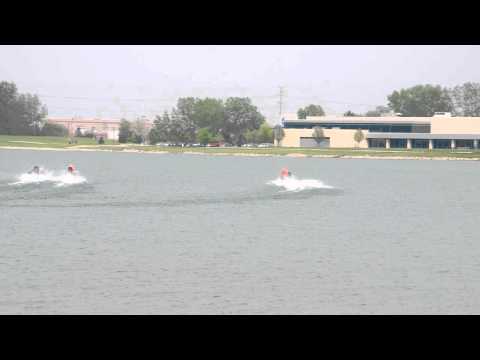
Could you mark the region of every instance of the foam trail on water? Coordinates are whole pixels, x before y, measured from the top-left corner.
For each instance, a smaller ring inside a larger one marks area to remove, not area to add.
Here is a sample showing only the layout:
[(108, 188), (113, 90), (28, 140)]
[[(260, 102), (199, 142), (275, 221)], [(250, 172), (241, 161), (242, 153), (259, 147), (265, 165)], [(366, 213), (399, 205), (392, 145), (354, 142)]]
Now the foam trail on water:
[(291, 191), (296, 192), (304, 190), (315, 189), (333, 189), (333, 187), (325, 184), (319, 180), (313, 179), (298, 179), (293, 176), (286, 178), (278, 178), (267, 183), (267, 184), (276, 186), (284, 188), (287, 191)]
[(38, 183), (48, 181), (52, 181), (53, 177), (53, 176), (52, 172), (45, 172), (41, 174), (34, 174), (24, 173), (17, 177), (18, 181), (10, 184), (11, 185), (21, 185), (25, 184)]
[(50, 182), (54, 183), (58, 186), (72, 185), (86, 182), (86, 178), (78, 174), (71, 174), (65, 171), (55, 175), (54, 172), (46, 170), (42, 170), (40, 174), (28, 173), (21, 174), (18, 178), (17, 182), (10, 183), (9, 185), (23, 185), (35, 183)]
[(78, 174), (71, 174), (67, 172), (65, 172), (61, 175), (57, 176), (55, 182), (57, 183), (56, 186), (60, 186), (71, 185), (80, 184), (86, 182), (86, 178)]

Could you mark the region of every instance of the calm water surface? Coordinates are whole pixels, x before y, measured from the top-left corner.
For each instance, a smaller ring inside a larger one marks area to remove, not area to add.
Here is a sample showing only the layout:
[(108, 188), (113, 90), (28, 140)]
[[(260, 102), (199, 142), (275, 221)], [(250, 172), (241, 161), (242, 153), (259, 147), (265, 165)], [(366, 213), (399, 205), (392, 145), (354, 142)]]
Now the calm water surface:
[[(480, 313), (480, 164), (468, 161), (363, 160), (303, 158), (214, 156), (7, 150), (0, 150), (0, 314), (84, 313), (233, 314), (468, 313)], [(288, 166), (299, 180), (310, 179), (332, 186), (292, 191), (268, 183), (276, 178), (281, 166)], [(57, 172), (56, 180), (36, 183), (19, 182), (19, 176), (36, 164)], [(60, 171), (73, 162), (87, 181), (75, 184), (64, 183)]]

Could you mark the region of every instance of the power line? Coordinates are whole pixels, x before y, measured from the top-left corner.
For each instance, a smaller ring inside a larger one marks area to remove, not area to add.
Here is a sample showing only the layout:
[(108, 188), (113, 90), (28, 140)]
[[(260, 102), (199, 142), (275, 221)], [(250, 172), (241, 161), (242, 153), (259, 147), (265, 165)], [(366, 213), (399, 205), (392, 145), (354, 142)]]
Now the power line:
[[(105, 98), (95, 97), (97, 98), (89, 97), (62, 96), (41, 94), (36, 94), (40, 97), (47, 98), (52, 98), (68, 100), (81, 100), (104, 101), (133, 101), (137, 102), (152, 101), (175, 101), (179, 98), (185, 97), (187, 96), (179, 96), (167, 98), (121, 98), (117, 97), (109, 98)], [(277, 97), (277, 95), (254, 95), (247, 97), (258, 99), (273, 99)]]
[[(99, 101), (113, 101), (117, 102), (121, 101), (136, 102), (154, 101), (161, 102), (175, 102), (180, 97), (186, 97), (184, 96), (161, 97), (143, 98), (137, 98), (101, 97), (68, 96), (62, 96), (47, 94), (36, 94), (39, 96), (45, 98), (53, 98), (67, 100), (76, 100)], [(303, 100), (308, 101), (315, 101), (321, 103), (328, 103), (355, 106), (370, 106), (375, 107), (379, 104), (373, 104), (359, 103), (341, 100), (319, 99), (314, 95), (310, 96), (305, 96), (301, 95), (293, 96), (289, 95), (289, 99)], [(279, 94), (273, 95), (265, 95), (259, 94), (257, 95), (253, 95), (247, 96), (253, 99), (263, 99), (267, 101), (277, 99), (279, 98)], [(282, 93), (282, 111), (284, 107), (284, 99), (285, 93)], [(19, 83), (24, 85), (28, 83), (20, 81), (16, 81), (15, 83)], [(282, 86), (281, 92), (283, 92), (283, 88)], [(46, 84), (42, 84), (42, 86)]]
[[(106, 101), (118, 103), (124, 101), (145, 102), (149, 101), (156, 102), (175, 102), (180, 97), (164, 98), (126, 99), (118, 98), (101, 98), (79, 97), (65, 97), (48, 95), (38, 94), (40, 97), (47, 98), (52, 98), (66, 100), (79, 100), (102, 101)], [(359, 103), (344, 101), (323, 99), (319, 99), (313, 96), (289, 96), (290, 99), (313, 101), (320, 103), (328, 103), (345, 105), (362, 106), (368, 106), (375, 107), (379, 104)], [(255, 99), (267, 99), (274, 100), (275, 98), (279, 98), (278, 104), (280, 105), (280, 111), (283, 109), (285, 92), (283, 87), (280, 87), (280, 91), (279, 94), (271, 96), (250, 96), (250, 98)]]
[[(106, 109), (101, 110), (102, 113), (119, 114), (122, 116), (134, 116), (138, 114), (157, 114), (161, 113), (169, 107), (174, 105), (180, 96), (164, 98), (159, 97), (145, 98), (94, 97), (72, 96), (62, 96), (42, 93), (37, 95), (42, 98), (56, 99), (56, 104), (52, 104), (48, 105), (49, 110), (56, 113), (63, 112), (85, 112), (92, 113), (96, 111), (98, 113), (97, 105), (89, 104), (89, 102), (109, 102)], [(264, 112), (270, 116), (275, 117), (274, 113), (278, 112), (280, 116), (285, 109), (285, 104), (286, 92), (284, 86), (279, 86), (279, 93), (272, 95), (252, 95), (248, 96), (262, 108)], [(315, 96), (296, 95), (287, 97), (298, 103), (299, 101), (322, 104), (325, 108), (329, 108), (328, 104), (338, 104), (348, 106), (376, 107), (379, 104), (372, 104), (360, 103), (330, 99), (322, 99)], [(78, 101), (85, 101), (79, 106), (70, 106), (64, 103), (60, 104), (61, 100)], [(147, 103), (167, 102), (163, 104), (154, 105), (152, 109)], [(128, 105), (124, 102), (136, 102), (136, 104), (131, 103)], [(275, 98), (278, 101), (274, 102)]]
[(62, 96), (51, 95), (41, 94), (36, 94), (40, 97), (49, 98), (54, 98), (68, 100), (82, 100), (105, 101), (133, 101), (137, 102), (152, 101), (170, 101), (178, 99), (176, 98), (129, 98), (131, 99), (125, 98), (120, 98), (116, 97), (110, 98), (100, 98), (84, 97)]

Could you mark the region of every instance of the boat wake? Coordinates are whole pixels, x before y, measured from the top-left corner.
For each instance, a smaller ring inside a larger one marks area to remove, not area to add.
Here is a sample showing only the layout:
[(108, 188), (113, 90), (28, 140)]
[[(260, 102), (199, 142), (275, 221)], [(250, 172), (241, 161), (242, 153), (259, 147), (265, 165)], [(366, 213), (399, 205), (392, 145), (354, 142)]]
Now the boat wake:
[(55, 173), (52, 171), (44, 170), (39, 174), (33, 174), (25, 173), (18, 176), (17, 181), (9, 184), (10, 185), (20, 186), (22, 185), (42, 183), (47, 182), (54, 183), (58, 187), (73, 185), (84, 183), (87, 181), (86, 178), (77, 173), (78, 174), (71, 174), (65, 171)]
[(334, 189), (334, 187), (327, 185), (320, 181), (315, 179), (298, 179), (293, 176), (286, 178), (278, 178), (274, 180), (268, 182), (267, 184), (279, 187), (284, 189), (284, 191), (295, 192), (299, 192), (304, 190), (321, 189)]

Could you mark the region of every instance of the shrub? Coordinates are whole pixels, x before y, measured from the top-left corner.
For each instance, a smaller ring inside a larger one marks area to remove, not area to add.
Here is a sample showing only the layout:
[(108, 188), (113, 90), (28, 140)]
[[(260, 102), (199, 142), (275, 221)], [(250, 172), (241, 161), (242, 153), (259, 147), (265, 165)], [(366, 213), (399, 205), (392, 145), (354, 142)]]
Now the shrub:
[(45, 136), (60, 136), (64, 137), (68, 135), (68, 130), (65, 126), (57, 124), (47, 122), (43, 127), (41, 130), (40, 135)]

